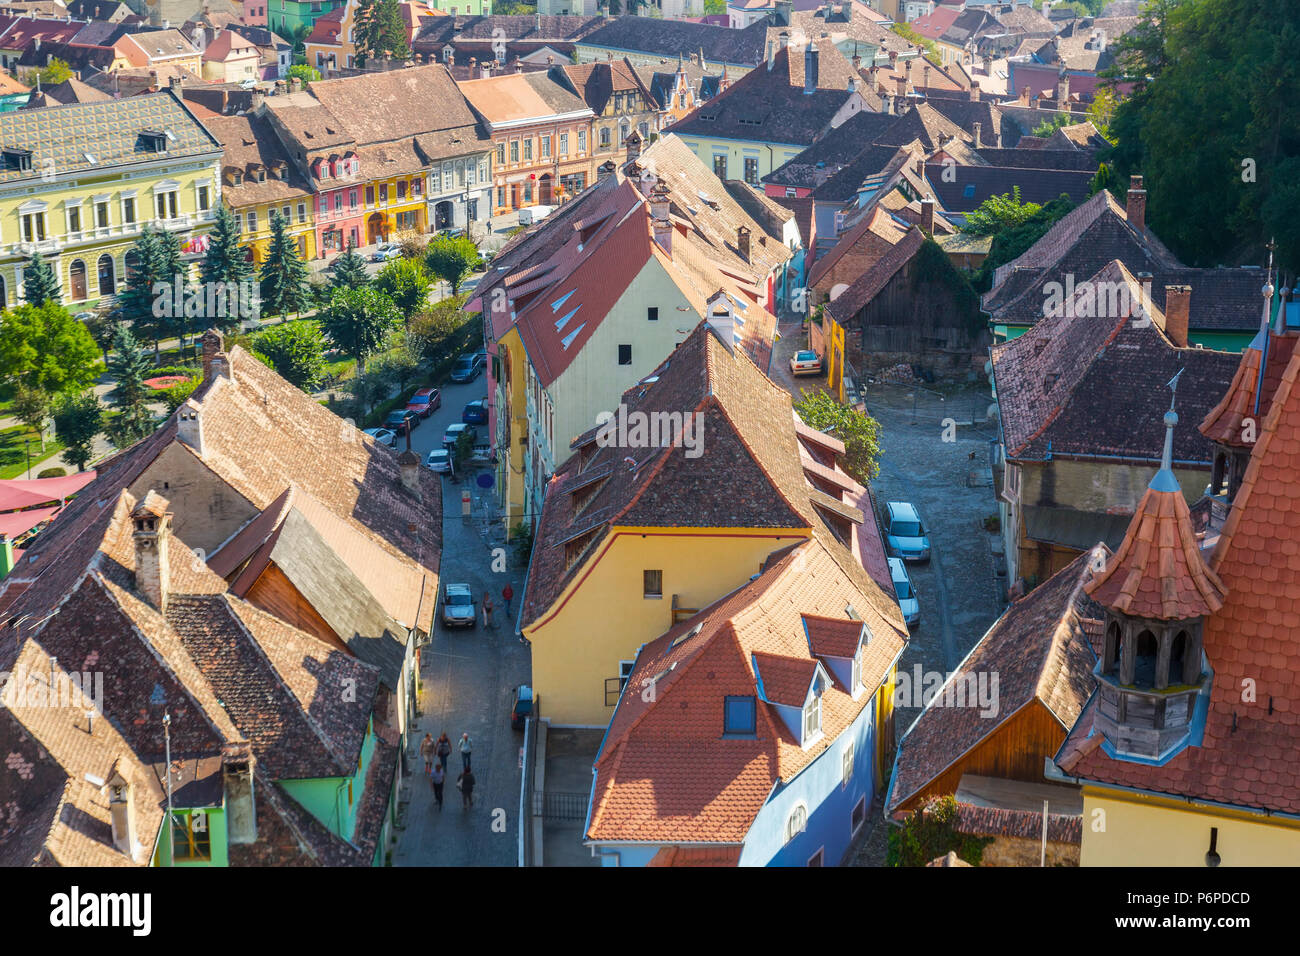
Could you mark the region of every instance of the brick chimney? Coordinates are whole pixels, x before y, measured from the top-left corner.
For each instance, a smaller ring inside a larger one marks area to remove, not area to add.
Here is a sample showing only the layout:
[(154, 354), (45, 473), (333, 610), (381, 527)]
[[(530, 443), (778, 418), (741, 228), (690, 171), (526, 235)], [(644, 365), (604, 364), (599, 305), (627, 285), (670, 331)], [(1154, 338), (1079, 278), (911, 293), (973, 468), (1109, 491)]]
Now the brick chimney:
[(1018, 105), (1025, 107), (1029, 106), (1030, 100), (1030, 87), (1026, 85), (1022, 88), (1018, 102)]
[(980, 102), (980, 86), (978, 81), (973, 81), (970, 90), (970, 102)]
[(224, 340), (221, 332), (215, 329), (210, 329), (201, 336), (203, 377), (206, 382), (211, 376), (212, 358), (224, 349)]
[(168, 510), (169, 502), (151, 489), (131, 513), (135, 564), (135, 588), (148, 604), (165, 615), (169, 589), (169, 563), (168, 552), (172, 515)]
[(401, 485), (419, 499), (421, 496), (419, 477), (420, 457), (408, 448), (398, 455)]
[(1165, 310), (1165, 332), (1169, 339), (1178, 347), (1188, 347), (1191, 287), (1186, 285), (1171, 285), (1166, 287)]
[(920, 228), (927, 237), (932, 237), (934, 232), (934, 223), (935, 205), (934, 200), (927, 198), (921, 200), (921, 217)]
[(189, 447), (201, 458), (203, 454), (203, 431), (200, 406), (191, 399), (187, 399), (185, 403), (177, 409), (177, 437), (181, 442)]
[(740, 256), (748, 262), (750, 260), (751, 242), (751, 232), (746, 226), (742, 225), (737, 228), (737, 246)]
[(132, 786), (116, 767), (105, 785), (108, 792), (112, 843), (115, 848), (129, 859), (135, 860), (136, 834)]
[(673, 228), (669, 217), (670, 203), (670, 191), (665, 183), (660, 179), (651, 192), (650, 205), (654, 240), (667, 254), (671, 255), (672, 236)]
[(1070, 93), (1070, 80), (1068, 72), (1062, 69), (1059, 76), (1058, 82), (1057, 101), (1058, 109), (1068, 109)]
[(255, 760), (250, 744), (244, 740), (223, 745), (221, 755), (228, 841), (233, 844), (251, 844), (257, 841), (257, 823), (253, 784)]
[(180, 95), (183, 86), (182, 77), (178, 74), (172, 74), (168, 80), (168, 88)]
[(230, 381), (233, 377), (229, 357), (226, 352), (222, 351), (215, 354), (211, 361), (211, 373), (214, 378), (224, 378)]
[(1145, 231), (1145, 217), (1147, 194), (1143, 186), (1143, 176), (1134, 174), (1130, 178), (1130, 185), (1127, 195), (1127, 204), (1126, 213), (1128, 222), (1140, 231)]
[(982, 146), (982, 123), (977, 121), (972, 124), (973, 143), (974, 149), (980, 149)]

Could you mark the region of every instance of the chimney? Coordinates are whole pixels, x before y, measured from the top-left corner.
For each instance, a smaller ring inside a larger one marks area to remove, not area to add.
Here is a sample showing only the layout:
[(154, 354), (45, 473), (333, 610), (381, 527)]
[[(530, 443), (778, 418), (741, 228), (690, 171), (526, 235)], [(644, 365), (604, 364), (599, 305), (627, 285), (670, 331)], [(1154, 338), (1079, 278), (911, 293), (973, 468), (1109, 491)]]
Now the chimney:
[(660, 179), (651, 192), (650, 203), (653, 233), (655, 242), (667, 253), (671, 256), (672, 235), (673, 227), (669, 217), (670, 203), (670, 192), (667, 185)]
[(922, 84), (924, 88), (928, 89), (931, 67), (928, 63), (922, 67), (923, 79)]
[(1068, 109), (1068, 105), (1070, 94), (1070, 87), (1069, 74), (1062, 68), (1058, 81), (1058, 90), (1057, 95), (1058, 109)]
[(740, 342), (739, 328), (735, 315), (735, 305), (723, 291), (719, 290), (706, 303), (706, 321), (729, 351), (734, 354), (736, 345)]
[(1171, 285), (1166, 287), (1165, 310), (1165, 333), (1172, 342), (1180, 348), (1188, 346), (1191, 287), (1186, 285)]
[(751, 240), (751, 233), (748, 227), (742, 225), (737, 228), (737, 246), (740, 256), (750, 262)]
[(935, 204), (933, 199), (926, 198), (921, 200), (921, 217), (920, 228), (927, 237), (932, 237), (934, 232), (934, 214)]
[(982, 123), (977, 121), (972, 124), (972, 130), (974, 142), (973, 145), (975, 149), (980, 149), (982, 146), (981, 136), (982, 132)]
[(215, 354), (212, 359), (211, 364), (211, 371), (213, 378), (224, 378), (228, 380), (233, 378), (228, 354), (223, 351)]
[(766, 50), (766, 62), (767, 68), (770, 72), (774, 64), (776, 45), (774, 41), (770, 37), (767, 41)]
[(298, 76), (294, 76), (290, 78), (289, 85), (290, 92), (295, 93), (302, 91), (302, 79)]
[(182, 77), (178, 74), (172, 74), (168, 80), (168, 88), (179, 95), (182, 89)]
[(420, 457), (408, 448), (398, 455), (398, 461), (400, 472), (400, 478), (402, 486), (417, 497), (421, 498), (421, 492), (419, 479)]
[(980, 102), (980, 86), (978, 81), (973, 81), (970, 91), (970, 102)]
[(223, 351), (224, 345), (224, 340), (221, 332), (213, 328), (204, 333), (201, 337), (203, 378), (205, 382), (211, 378), (212, 370), (212, 360), (219, 353)]
[(1147, 193), (1143, 186), (1143, 176), (1134, 174), (1130, 178), (1130, 185), (1127, 196), (1127, 204), (1126, 213), (1128, 222), (1140, 231), (1145, 231), (1145, 214), (1147, 198)]
[(200, 407), (191, 399), (187, 399), (185, 403), (177, 409), (177, 438), (183, 443), (189, 447), (201, 458), (203, 454), (203, 431)]
[(861, 70), (862, 57), (856, 52), (856, 45), (855, 47), (855, 51), (851, 59), (851, 64), (855, 74)]
[(642, 142), (638, 131), (633, 129), (625, 142), (627, 159), (626, 161), (630, 164), (636, 162), (639, 158)]
[(851, 93), (856, 92), (857, 88), (858, 80), (857, 76), (850, 76), (847, 81), (847, 91)]
[(783, 31), (778, 35), (780, 50), (786, 50), (788, 47), (790, 39), (790, 35), (789, 31)]
[(904, 76), (897, 76), (896, 80), (897, 89), (899, 98), (905, 98), (907, 94), (908, 79)]
[(6, 533), (0, 531), (0, 580), (2, 580), (10, 574), (14, 567), (15, 561), (13, 544)]
[(165, 614), (169, 588), (169, 564), (168, 549), (172, 515), (167, 510), (169, 502), (151, 489), (131, 513), (135, 563), (135, 588), (148, 603), (161, 613)]
[(924, 157), (916, 158), (915, 167), (916, 175), (920, 178), (925, 178), (925, 161)]
[(776, 0), (775, 6), (776, 14), (776, 25), (790, 27), (793, 4), (792, 0)]
[(1107, 40), (1106, 31), (1100, 28), (1097, 32), (1097, 50), (1100, 52), (1105, 52), (1107, 45)]
[(485, 79), (491, 77), (493, 68), (492, 64), (485, 61), (480, 68), (480, 76)]
[(256, 88), (250, 91), (250, 98), (249, 113), (257, 113), (262, 107), (264, 103), (265, 95), (261, 89)]
[(818, 51), (814, 42), (810, 41), (805, 51), (804, 80), (804, 94), (811, 94), (816, 91), (818, 84)]
[(129, 859), (134, 860), (136, 845), (135, 820), (132, 797), (132, 786), (116, 767), (106, 784), (109, 795), (111, 834), (114, 847)]
[(249, 742), (239, 741), (222, 746), (222, 771), (226, 813), (227, 839), (231, 844), (251, 844), (257, 841), (257, 825), (254, 793), (253, 774), (255, 760)]
[(519, 57), (515, 56), (511, 61), (511, 72), (517, 74), (521, 72), (521, 67)]
[(1030, 100), (1030, 87), (1026, 85), (1022, 88), (1018, 102), (1018, 105), (1025, 107), (1029, 106)]
[(881, 93), (882, 103), (882, 113), (887, 114), (891, 114), (895, 112), (894, 96), (886, 89)]
[(540, 35), (542, 26), (541, 21), (541, 16), (540, 12), (536, 14), (535, 25), (536, 30)]

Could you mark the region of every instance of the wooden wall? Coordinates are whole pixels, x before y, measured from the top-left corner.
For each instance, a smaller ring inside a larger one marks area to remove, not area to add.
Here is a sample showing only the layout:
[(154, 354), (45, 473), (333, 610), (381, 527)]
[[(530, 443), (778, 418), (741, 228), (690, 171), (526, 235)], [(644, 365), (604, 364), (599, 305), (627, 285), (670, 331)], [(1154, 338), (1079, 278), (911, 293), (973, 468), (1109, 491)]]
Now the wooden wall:
[(269, 564), (246, 595), (246, 599), (255, 606), (296, 627), (319, 638), (334, 647), (351, 655), (349, 649), (315, 609), (309, 604), (284, 573), (273, 564)]

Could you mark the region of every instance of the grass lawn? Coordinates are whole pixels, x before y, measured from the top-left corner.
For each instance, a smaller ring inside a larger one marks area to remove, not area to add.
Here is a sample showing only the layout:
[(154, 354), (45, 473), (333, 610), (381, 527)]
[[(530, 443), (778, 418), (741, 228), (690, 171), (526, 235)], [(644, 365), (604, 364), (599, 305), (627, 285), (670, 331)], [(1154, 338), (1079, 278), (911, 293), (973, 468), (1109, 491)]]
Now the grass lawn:
[[(46, 441), (42, 450), (39, 433), (21, 424), (0, 431), (0, 479), (11, 479), (23, 476), (27, 469), (27, 456), (23, 438), (31, 438), (30, 450), (33, 466), (51, 456), (59, 453), (65, 446), (56, 438), (51, 438)], [(45, 467), (55, 467), (51, 464)]]

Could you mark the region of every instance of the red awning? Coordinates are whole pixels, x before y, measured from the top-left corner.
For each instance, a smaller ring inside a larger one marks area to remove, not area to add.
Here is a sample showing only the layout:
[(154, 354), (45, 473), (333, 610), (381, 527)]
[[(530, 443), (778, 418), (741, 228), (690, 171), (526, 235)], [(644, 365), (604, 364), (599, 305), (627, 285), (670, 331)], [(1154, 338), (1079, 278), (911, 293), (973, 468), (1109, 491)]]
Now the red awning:
[(61, 508), (55, 507), (35, 508), (29, 510), (12, 512), (0, 514), (0, 533), (5, 535), (12, 540), (28, 532), (44, 521), (54, 516)]
[(16, 509), (51, 503), (59, 503), (79, 491), (95, 479), (97, 473), (92, 470), (67, 476), (48, 478), (0, 480), (0, 512), (12, 511)]

